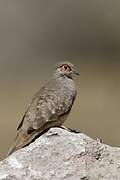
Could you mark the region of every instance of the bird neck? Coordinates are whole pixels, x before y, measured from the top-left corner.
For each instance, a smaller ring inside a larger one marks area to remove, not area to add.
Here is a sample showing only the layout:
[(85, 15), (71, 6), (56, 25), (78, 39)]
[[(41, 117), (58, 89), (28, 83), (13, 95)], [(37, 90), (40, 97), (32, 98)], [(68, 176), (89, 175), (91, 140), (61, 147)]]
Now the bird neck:
[(56, 71), (53, 75), (53, 79), (61, 78), (68, 79), (66, 78), (70, 79), (74, 80), (73, 79), (72, 75), (69, 75), (67, 76), (63, 74), (61, 74), (57, 72)]

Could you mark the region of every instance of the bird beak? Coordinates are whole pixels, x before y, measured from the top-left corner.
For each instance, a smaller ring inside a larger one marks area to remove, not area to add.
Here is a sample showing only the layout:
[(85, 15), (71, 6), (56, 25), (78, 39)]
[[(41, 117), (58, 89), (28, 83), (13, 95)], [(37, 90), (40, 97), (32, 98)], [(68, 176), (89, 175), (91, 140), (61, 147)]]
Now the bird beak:
[(73, 73), (76, 75), (80, 75), (80, 72), (77, 71), (79, 70), (73, 69)]

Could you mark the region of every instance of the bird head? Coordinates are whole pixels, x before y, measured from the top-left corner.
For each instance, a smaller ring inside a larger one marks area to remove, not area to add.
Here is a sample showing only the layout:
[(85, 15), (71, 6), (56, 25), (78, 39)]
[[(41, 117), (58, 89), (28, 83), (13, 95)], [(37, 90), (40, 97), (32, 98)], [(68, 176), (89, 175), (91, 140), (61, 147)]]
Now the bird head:
[(69, 78), (73, 78), (74, 75), (80, 75), (80, 74), (76, 69), (72, 63), (68, 62), (61, 62), (57, 64), (56, 68), (56, 72), (55, 72), (58, 78), (59, 77), (64, 76), (65, 78), (65, 76)]

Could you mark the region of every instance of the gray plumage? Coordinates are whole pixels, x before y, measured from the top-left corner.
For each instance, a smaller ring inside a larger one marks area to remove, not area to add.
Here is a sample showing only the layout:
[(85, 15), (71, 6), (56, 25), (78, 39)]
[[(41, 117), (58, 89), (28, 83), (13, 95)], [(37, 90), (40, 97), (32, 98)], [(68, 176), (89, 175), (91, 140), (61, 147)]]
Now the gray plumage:
[(75, 84), (73, 78), (73, 74), (78, 74), (74, 67), (71, 63), (67, 62), (63, 62), (58, 64), (54, 73), (53, 77), (49, 83), (48, 83), (37, 92), (31, 102), (17, 130), (17, 136), (13, 145), (8, 154), (8, 155), (17, 150), (27, 145), (33, 141), (36, 137), (37, 136), (39, 136), (51, 127), (57, 126), (61, 126), (64, 122), (66, 118), (66, 117), (70, 111), (74, 102), (76, 95), (76, 89)]

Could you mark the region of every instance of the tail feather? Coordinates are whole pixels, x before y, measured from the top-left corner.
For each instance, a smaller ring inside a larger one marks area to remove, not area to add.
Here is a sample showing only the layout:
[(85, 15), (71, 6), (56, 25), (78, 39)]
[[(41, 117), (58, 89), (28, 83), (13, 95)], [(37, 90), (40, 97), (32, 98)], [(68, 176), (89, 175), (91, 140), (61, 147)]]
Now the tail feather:
[(14, 152), (15, 151), (21, 148), (19, 147), (22, 147), (22, 143), (24, 143), (25, 139), (25, 135), (27, 135), (25, 131), (20, 130), (17, 135), (15, 139), (14, 143), (10, 149), (9, 150), (7, 154), (7, 156), (8, 156)]
[(19, 149), (23, 148), (24, 147), (29, 144), (29, 143), (33, 141), (34, 138), (35, 140), (35, 138), (40, 132), (35, 130), (33, 133), (29, 134), (25, 131), (21, 130), (20, 130), (17, 135), (15, 139), (15, 141), (11, 148), (9, 150), (7, 154), (7, 156), (11, 155), (11, 154)]

